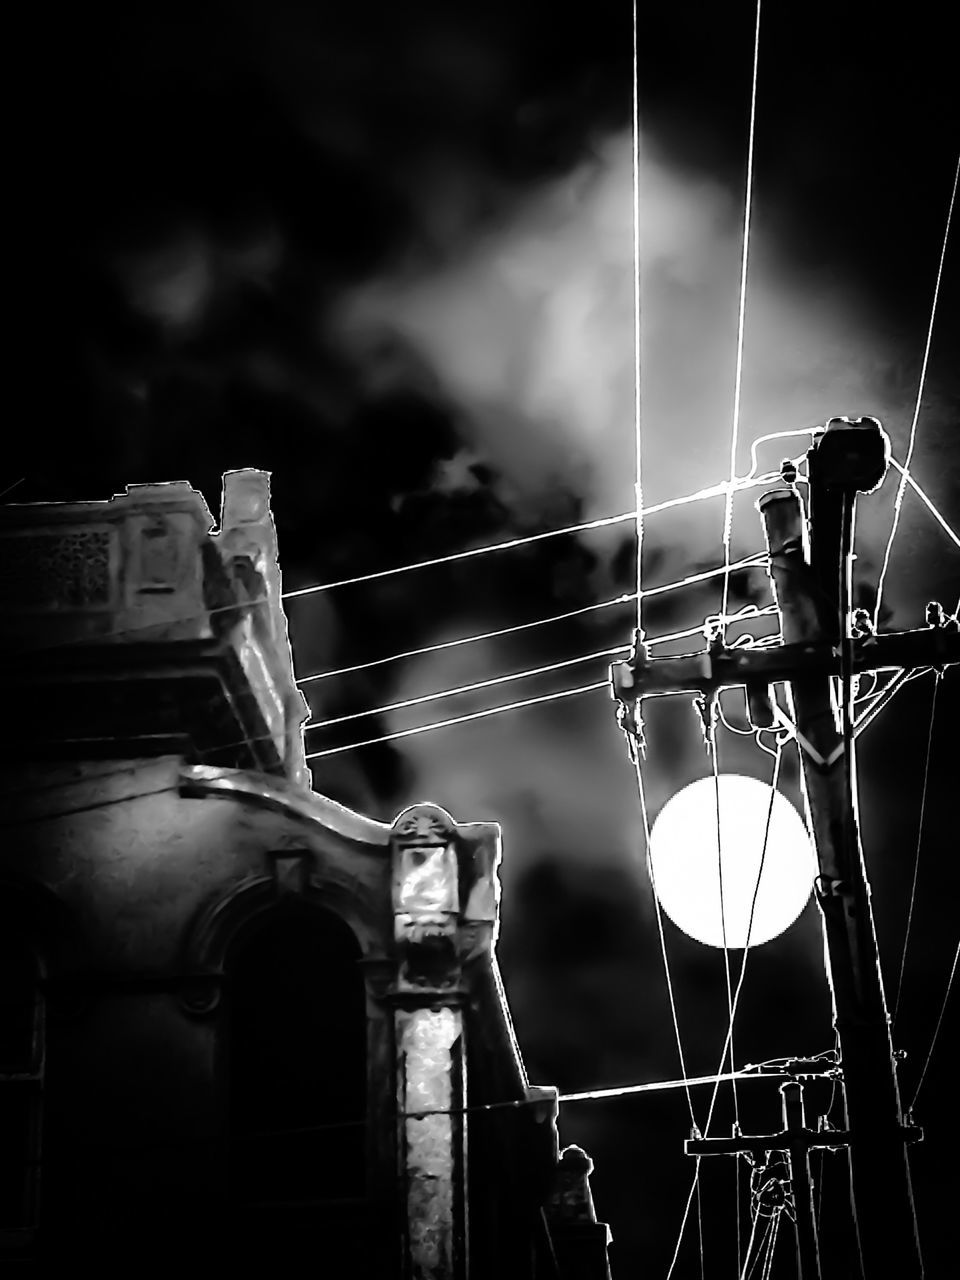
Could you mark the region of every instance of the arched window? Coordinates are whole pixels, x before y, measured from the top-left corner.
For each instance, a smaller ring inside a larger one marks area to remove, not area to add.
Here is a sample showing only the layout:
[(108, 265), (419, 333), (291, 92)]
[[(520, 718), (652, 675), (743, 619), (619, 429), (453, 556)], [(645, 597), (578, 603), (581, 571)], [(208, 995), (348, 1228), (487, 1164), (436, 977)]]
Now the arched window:
[(239, 1241), (267, 1242), (290, 1249), (301, 1231), (316, 1244), (318, 1227), (362, 1222), (365, 1195), (366, 1029), (365, 987), (359, 963), (360, 950), (353, 932), (334, 914), (299, 904), (270, 911), (238, 939), (227, 956), (227, 1068), (230, 1122), (230, 1190)]
[(37, 1191), (39, 1179), (41, 1101), (44, 1054), (44, 1008), (40, 990), (41, 971), (38, 959), (27, 938), (18, 929), (6, 913), (0, 916), (0, 1135), (0, 1238), (5, 1252), (27, 1242), (37, 1220)]

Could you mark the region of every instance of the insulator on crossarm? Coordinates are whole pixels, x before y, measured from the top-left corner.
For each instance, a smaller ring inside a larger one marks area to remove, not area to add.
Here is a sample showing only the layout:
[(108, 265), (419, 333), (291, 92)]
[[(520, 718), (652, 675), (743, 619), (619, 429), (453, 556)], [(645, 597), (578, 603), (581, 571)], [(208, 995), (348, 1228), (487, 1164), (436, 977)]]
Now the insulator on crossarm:
[(869, 613), (866, 609), (858, 608), (853, 611), (851, 620), (852, 630), (855, 637), (863, 637), (875, 635), (875, 630)]

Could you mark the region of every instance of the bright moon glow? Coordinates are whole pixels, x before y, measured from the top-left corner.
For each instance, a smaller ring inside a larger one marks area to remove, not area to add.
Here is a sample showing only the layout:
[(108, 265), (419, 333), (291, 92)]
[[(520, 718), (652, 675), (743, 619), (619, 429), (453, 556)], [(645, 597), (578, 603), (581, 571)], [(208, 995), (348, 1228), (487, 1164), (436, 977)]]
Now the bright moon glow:
[[(733, 774), (719, 774), (720, 858), (717, 837), (717, 796), (713, 775), (697, 780), (673, 796), (660, 811), (650, 834), (650, 854), (655, 889), (664, 913), (687, 935), (710, 946), (724, 947), (724, 930), (728, 949), (742, 949), (746, 946), (751, 907), (760, 871), (771, 788), (757, 779)], [(749, 936), (749, 946), (760, 945), (782, 934), (799, 916), (810, 896), (817, 871), (815, 854), (803, 820), (790, 802), (778, 791), (774, 793), (767, 846)], [(720, 862), (723, 870), (723, 924), (721, 920)]]

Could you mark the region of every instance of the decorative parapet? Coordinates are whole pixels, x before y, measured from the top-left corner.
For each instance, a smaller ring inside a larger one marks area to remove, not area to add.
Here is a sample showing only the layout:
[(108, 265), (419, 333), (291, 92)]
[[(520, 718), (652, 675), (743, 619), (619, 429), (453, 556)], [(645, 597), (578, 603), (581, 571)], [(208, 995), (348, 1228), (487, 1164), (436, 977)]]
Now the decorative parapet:
[(129, 642), (211, 637), (207, 574), (199, 549), (212, 526), (212, 517), (203, 497), (184, 481), (153, 485), (137, 484), (106, 502), (11, 504), (0, 507), (0, 636), (5, 643), (24, 641)]
[[(56, 721), (58, 740), (175, 737), (180, 729), (196, 740), (195, 725), (177, 724), (178, 707), (189, 699), (160, 693), (165, 678), (188, 677), (181, 686), (206, 702), (203, 751), (246, 744), (259, 767), (282, 771), (299, 786), (310, 787), (301, 728), (309, 709), (296, 685), (282, 604), (275, 530), (269, 504), (269, 473), (250, 470), (225, 473), (222, 529), (217, 535), (204, 497), (186, 482), (132, 485), (106, 502), (9, 504), (0, 507), (0, 651), (21, 657), (24, 683), (38, 690), (30, 741)], [(66, 693), (66, 673), (83, 668), (82, 679)], [(122, 683), (137, 693), (118, 703), (115, 696)], [(112, 689), (99, 714), (96, 690)], [(153, 703), (145, 690), (159, 691)]]

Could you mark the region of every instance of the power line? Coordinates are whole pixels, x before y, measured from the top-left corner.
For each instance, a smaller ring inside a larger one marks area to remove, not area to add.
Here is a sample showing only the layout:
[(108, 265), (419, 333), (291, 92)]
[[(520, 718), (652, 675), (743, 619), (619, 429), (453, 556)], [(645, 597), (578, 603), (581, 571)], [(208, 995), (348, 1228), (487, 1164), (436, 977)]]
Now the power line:
[[(744, 950), (738, 982), (730, 1009), (729, 1025), (720, 1060), (721, 1071), (732, 1041), (734, 1021), (744, 983), (756, 907), (768, 845), (773, 805), (776, 797), (782, 756), (782, 744), (778, 741), (770, 787), (771, 791), (766, 820), (760, 861), (751, 904)], [(711, 1101), (704, 1136), (708, 1134), (718, 1093), (720, 1080), (716, 1081)], [(731, 1056), (731, 1067), (735, 1069)]]
[[(18, 787), (12, 790), (0, 791), (0, 799), (5, 797), (33, 795), (69, 787), (86, 785), (122, 775), (135, 776), (138, 770), (136, 763), (127, 763), (87, 777), (72, 777), (31, 787)], [(647, 642), (648, 646), (667, 644), (702, 634), (704, 629), (698, 625), (651, 638)], [(726, 621), (730, 623), (745, 621), (751, 618), (771, 615), (776, 612), (776, 606), (757, 607), (751, 604), (728, 616)], [(230, 742), (214, 744), (205, 754), (250, 744), (274, 736), (268, 733), (236, 739)], [(449, 689), (432, 696), (438, 698), (455, 694), (461, 690)], [(453, 644), (465, 643), (486, 637), (477, 636), (446, 643)], [(385, 662), (412, 655), (400, 653), (378, 661)], [(387, 708), (380, 707), (364, 712), (359, 715), (372, 715)], [(307, 723), (303, 729), (317, 727), (330, 722)], [(413, 653), (419, 654), (433, 652), (434, 645)], [(540, 625), (538, 621), (522, 625), (527, 628)], [(635, 597), (633, 592), (623, 598), (627, 602)], [(342, 672), (333, 671), (325, 674), (332, 676)], [(513, 679), (531, 673), (518, 673)], [(556, 619), (542, 619), (545, 623)]]
[[(624, 645), (588, 655), (532, 669), (418, 697), (347, 715), (309, 724), (305, 728), (320, 728), (358, 719), (371, 715), (395, 710), (504, 683), (510, 680), (534, 676), (581, 662), (615, 655), (629, 647)], [(351, 745), (359, 747), (427, 731), (428, 729), (444, 727), (523, 706), (532, 705), (538, 698), (436, 723), (388, 734)], [(707, 580), (724, 572), (724, 568), (715, 568), (642, 592), (643, 596), (654, 596)], [(753, 567), (758, 563), (758, 556), (752, 556), (738, 562), (730, 568), (734, 570)], [(307, 755), (307, 760), (351, 749), (349, 745)], [(575, 691), (565, 691), (554, 696), (568, 696)], [(578, 691), (587, 691), (597, 686), (590, 686)], [(696, 629), (690, 628), (690, 634), (695, 633)]]
[[(752, 207), (756, 125), (756, 114), (760, 36), (761, 0), (757, 0), (751, 88), (743, 237), (739, 294), (734, 403), (731, 437), (729, 475), (730, 481), (725, 500), (723, 532), (724, 561), (727, 565), (730, 559), (732, 528), (732, 487), (736, 471), (736, 460), (741, 408), (745, 314)], [(729, 587), (729, 575), (725, 575), (723, 584), (722, 611), (726, 613)]]
[[(364, 663), (313, 674), (298, 680), (298, 685), (345, 674), (405, 658), (419, 657), (443, 650), (487, 639), (496, 638), (635, 600), (638, 593), (627, 593), (613, 599), (564, 613), (451, 641), (440, 642), (417, 649), (398, 653)], [(641, 592), (644, 598), (662, 595), (706, 581), (725, 572), (723, 566), (689, 575)], [(760, 552), (740, 560), (729, 568), (731, 572), (757, 567), (764, 558)], [(762, 616), (775, 610), (769, 609), (746, 612), (754, 606), (747, 606), (735, 614), (726, 616), (725, 621), (732, 622), (755, 616)], [(650, 642), (658, 643), (702, 633), (702, 627), (694, 627)], [(616, 651), (630, 647), (625, 645)]]
[[(287, 599), (334, 589), (338, 587), (386, 577), (416, 569), (521, 546), (535, 541), (636, 519), (635, 511), (507, 541), (459, 552), (429, 560), (412, 563), (335, 582), (325, 583), (282, 593), (280, 599)], [(155, 621), (109, 628), (94, 636), (73, 636), (48, 644), (31, 646), (29, 650), (8, 657), (22, 656), (91, 644), (124, 636), (163, 633), (172, 623), (181, 624), (193, 621), (204, 621), (226, 614), (244, 615), (246, 611), (258, 605), (270, 603), (270, 596), (263, 594), (244, 601), (236, 601)], [(725, 481), (688, 495), (663, 501), (646, 508), (645, 515), (681, 507), (690, 503), (724, 494), (729, 484)], [(736, 482), (737, 490), (765, 485), (775, 478), (772, 474), (761, 476), (749, 475)], [(668, 585), (646, 594), (657, 594), (674, 588)], [(695, 575), (680, 584), (702, 580)]]
[[(708, 744), (711, 758), (716, 804), (718, 881), (725, 986), (729, 1019), (729, 1058), (731, 1071), (735, 1071), (734, 1025), (735, 1014), (733, 1000), (730, 959), (727, 943), (723, 881), (723, 844), (722, 839), (718, 747), (715, 717), (708, 728)], [(740, 1171), (739, 1162), (734, 1162), (736, 1222), (737, 1266), (739, 1271), (742, 1257), (740, 1198)], [(739, 1099), (735, 1077), (731, 1082), (735, 1122), (738, 1132), (740, 1124)], [(712, 704), (713, 713), (719, 711), (719, 697)], [(710, 1119), (708, 1114), (708, 1128)]]
[(366, 740), (306, 754), (307, 760), (320, 758), (371, 745), (441, 729), (538, 704), (609, 688), (609, 682), (605, 680), (595, 683), (523, 700), (441, 721), (380, 735)]
[[(245, 609), (270, 602), (266, 595), (252, 597), (249, 601), (232, 603), (181, 615), (176, 618), (111, 628), (94, 637), (72, 637), (51, 643), (32, 647), (30, 653), (46, 652), (79, 646), (122, 636), (162, 633), (174, 622), (181, 623), (213, 618), (226, 613), (242, 613)], [(960, 548), (960, 538), (913, 476), (907, 472), (895, 457), (891, 461), (953, 542)], [(727, 482), (722, 482), (696, 493), (647, 507), (645, 513), (649, 514), (684, 505), (702, 498), (721, 495), (727, 491)], [(427, 650), (395, 655), (331, 672), (325, 672), (302, 678), (304, 683), (374, 666), (406, 656), (416, 656), (435, 647), (431, 645)], [(744, 488), (758, 486), (769, 483), (778, 477), (772, 473), (757, 477), (751, 474), (737, 485)], [(797, 431), (771, 433), (757, 438), (752, 447), (770, 439), (809, 434), (817, 428), (807, 428)], [(472, 549), (467, 554), (473, 555), (522, 544), (528, 539), (519, 539), (485, 548)], [(636, 595), (630, 594), (589, 607), (585, 611), (634, 600)], [(283, 593), (283, 597), (330, 589), (341, 584), (331, 583), (303, 589), (298, 592)], [(762, 554), (730, 566), (730, 572), (736, 571), (739, 567), (762, 562)], [(533, 538), (549, 537), (577, 530), (584, 526), (571, 526), (565, 529), (551, 531)], [(645, 592), (645, 597), (675, 589), (671, 583)], [(421, 565), (415, 564), (384, 571), (375, 576), (384, 576), (396, 572), (403, 572)], [(541, 621), (558, 621), (575, 615), (580, 611), (571, 611)], [(451, 647), (459, 643), (467, 643), (487, 637), (482, 635), (446, 643)], [(607, 518), (611, 522), (635, 518), (635, 513), (625, 513), (621, 516)], [(705, 579), (700, 575), (693, 575), (677, 585), (685, 585)], [(508, 634), (511, 629), (507, 628), (489, 634), (490, 639), (499, 634)], [(539, 619), (537, 623), (522, 624), (512, 629), (520, 630), (533, 625), (540, 625)]]
[(609, 658), (625, 651), (630, 646), (623, 645), (530, 669), (490, 678), (464, 685), (398, 701), (365, 710), (306, 724), (303, 729), (308, 730), (324, 728), (380, 714), (384, 714), (441, 699), (481, 690), (516, 680), (538, 676), (579, 664), (604, 658)]
[(0, 829), (21, 826), (46, 821), (51, 821), (64, 817), (92, 811), (135, 800), (178, 790), (178, 784), (167, 784), (163, 786), (134, 792), (124, 795), (107, 799), (101, 799), (92, 803), (68, 809), (16, 818), (11, 821), (0, 823)]
[(896, 458), (891, 456), (891, 462), (900, 474), (902, 479), (908, 483), (950, 538), (959, 549), (960, 547), (960, 537), (947, 522), (944, 517), (913, 476)]
[(930, 1046), (909, 1110), (912, 1111), (915, 1106), (930, 1064), (941, 1028), (960, 956), (960, 942), (959, 940), (954, 957)]
[(318, 672), (298, 679), (296, 683), (301, 686), (313, 682), (353, 673), (404, 659), (423, 656), (440, 651), (486, 640), (495, 639), (552, 623), (566, 620), (593, 612), (630, 603), (636, 600), (636, 592), (629, 592), (610, 599), (532, 621), (425, 646), (420, 648), (391, 654), (384, 657), (328, 671)]
[[(420, 569), (432, 567), (528, 545), (551, 538), (594, 530), (638, 519), (638, 510), (613, 515), (482, 546), (338, 580), (283, 592), (280, 599), (290, 599), (381, 579)], [(729, 491), (732, 482), (734, 491), (756, 487), (770, 482), (771, 476), (748, 476), (740, 480), (726, 481), (704, 488), (694, 493), (654, 504), (639, 512), (640, 518), (725, 494)]]
[[(662, 909), (656, 887), (655, 871), (653, 865), (649, 818), (640, 758), (636, 743), (628, 738), (631, 758), (635, 769), (643, 829), (645, 857), (650, 879), (668, 999), (680, 1067), (683, 1079), (688, 1077), (680, 1029), (676, 1002), (662, 917)], [(697, 1130), (697, 1126), (691, 1093), (688, 1087), (685, 1093), (692, 1129)]]
[[(369, 1117), (332, 1121), (322, 1121), (315, 1124), (229, 1134), (193, 1135), (150, 1142), (136, 1141), (126, 1144), (81, 1143), (96, 1149), (128, 1152), (170, 1147), (184, 1147), (222, 1143), (241, 1144), (368, 1128), (371, 1122)], [(685, 1080), (679, 1079), (647, 1082), (561, 1094), (556, 1099), (558, 1105), (575, 1104), (674, 1091), (683, 1088), (714, 1084), (714, 1076), (701, 1076)], [(420, 1119), (436, 1116), (467, 1116), (542, 1107), (552, 1099), (539, 1096), (468, 1105), (460, 1108), (426, 1108), (397, 1113), (396, 1120)], [(769, 1081), (778, 1077), (775, 1073), (744, 1072), (740, 1073), (743, 1079)]]
[[(716, 739), (716, 727), (715, 722), (708, 727), (708, 743), (710, 751), (716, 804), (718, 879), (722, 945), (729, 1023), (728, 1039), (731, 1070), (734, 1070), (734, 1042), (733, 1035), (734, 1013), (729, 951), (727, 945), (723, 883), (723, 859), (718, 750)], [(735, 1121), (739, 1126), (739, 1104), (735, 1079), (732, 1083)]]
[[(353, 673), (405, 659), (425, 656), (433, 653), (491, 639), (495, 639), (605, 609), (631, 603), (637, 599), (637, 592), (629, 592), (610, 599), (532, 621), (425, 646), (417, 649), (402, 651), (365, 662), (315, 673), (298, 679), (295, 683), (302, 685)], [(775, 606), (758, 607), (749, 605), (722, 620), (726, 623), (734, 623), (748, 618), (772, 615), (777, 611)], [(661, 644), (703, 633), (701, 625), (645, 641), (648, 645)]]
[(638, 632), (642, 632), (642, 594), (641, 590), (644, 513), (642, 481), (641, 384), (641, 278), (640, 158), (639, 83), (638, 27), (637, 0), (632, 5), (632, 45), (633, 67), (632, 96), (632, 140), (633, 144), (632, 169), (633, 222), (634, 348), (635, 476), (637, 591), (636, 598), (636, 624)]
[(914, 412), (911, 424), (908, 446), (894, 503), (894, 517), (885, 548), (878, 584), (873, 627), (877, 626), (885, 578), (889, 563), (891, 551), (898, 527), (907, 476), (909, 472), (916, 440), (916, 436), (939, 296), (946, 253), (960, 172), (960, 156), (958, 156), (948, 210), (936, 279)]
[[(699, 1181), (701, 1157), (697, 1156), (692, 1184), (687, 1199), (674, 1251), (665, 1280), (671, 1280), (675, 1269), (690, 1213), (694, 1197), (699, 1194)], [(703, 1255), (702, 1234), (701, 1230), (700, 1246), (701, 1272), (703, 1268)]]
[(915, 857), (903, 947), (893, 1014), (894, 1023), (898, 1015), (902, 993), (908, 947), (910, 938), (916, 894), (928, 787), (937, 699), (942, 674), (935, 670), (923, 775)]
[[(629, 645), (621, 645), (568, 659), (418, 696), (339, 716), (310, 722), (303, 726), (305, 730), (318, 729), (365, 718), (373, 715), (384, 714), (437, 700), (480, 690), (516, 680), (534, 677), (590, 661), (613, 657), (629, 649)], [(702, 632), (702, 628), (693, 627), (658, 638), (655, 643), (662, 644)], [(429, 647), (421, 652), (431, 652)]]

